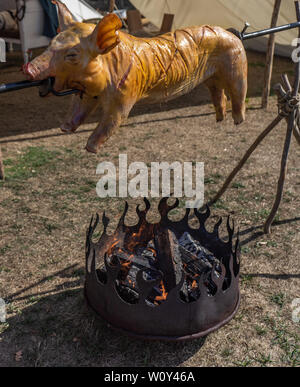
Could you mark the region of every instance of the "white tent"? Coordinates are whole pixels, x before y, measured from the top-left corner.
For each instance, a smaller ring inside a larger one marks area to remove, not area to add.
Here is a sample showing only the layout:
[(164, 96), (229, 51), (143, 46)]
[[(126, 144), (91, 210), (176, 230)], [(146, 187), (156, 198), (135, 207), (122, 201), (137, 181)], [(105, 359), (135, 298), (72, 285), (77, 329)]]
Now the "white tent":
[(59, 0), (62, 2), (66, 5), (72, 14), (75, 20), (79, 21), (96, 18), (102, 18), (103, 16), (98, 12), (84, 0)]
[[(246, 21), (252, 25), (246, 30), (249, 32), (269, 28), (270, 24), (275, 0), (131, 0), (132, 4), (148, 19), (158, 28), (161, 24), (164, 13), (171, 13), (175, 15), (173, 24), (173, 28), (176, 29), (194, 25), (201, 25), (205, 24), (218, 25), (227, 29), (231, 27), (241, 31)], [(280, 55), (290, 56), (292, 48), (292, 40), (298, 36), (297, 28), (292, 30), (276, 33), (276, 48), (275, 52)], [(294, 0), (282, 0), (277, 26), (291, 23), (296, 21)], [(245, 41), (245, 46), (260, 51), (265, 51), (266, 47), (267, 38), (263, 37)]]

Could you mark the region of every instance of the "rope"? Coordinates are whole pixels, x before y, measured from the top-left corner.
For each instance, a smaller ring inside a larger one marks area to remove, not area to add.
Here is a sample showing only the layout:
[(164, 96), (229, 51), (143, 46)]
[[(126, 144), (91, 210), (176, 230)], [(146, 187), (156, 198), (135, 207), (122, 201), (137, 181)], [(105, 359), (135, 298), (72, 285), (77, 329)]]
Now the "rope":
[(281, 88), (281, 96), (279, 92), (278, 95), (278, 104), (277, 102), (278, 110), (278, 115), (283, 118), (288, 119), (289, 115), (293, 112), (294, 112), (294, 117), (293, 132), (296, 139), (300, 146), (300, 96), (298, 93), (297, 96), (292, 96), (292, 92), (290, 91), (285, 92), (283, 88)]
[(292, 96), (290, 91), (288, 91), (284, 96), (280, 97), (278, 97), (278, 104), (277, 102), (278, 109), (278, 113), (280, 116), (287, 117), (295, 110), (298, 110), (298, 114), (299, 114), (300, 102), (300, 98), (299, 94), (295, 97)]

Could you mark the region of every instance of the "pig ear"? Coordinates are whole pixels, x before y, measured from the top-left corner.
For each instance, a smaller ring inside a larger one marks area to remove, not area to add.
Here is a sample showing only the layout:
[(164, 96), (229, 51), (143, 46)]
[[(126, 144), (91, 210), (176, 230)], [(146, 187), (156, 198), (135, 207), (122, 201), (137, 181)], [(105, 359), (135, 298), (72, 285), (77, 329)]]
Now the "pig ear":
[(75, 22), (75, 21), (73, 18), (73, 16), (69, 10), (66, 5), (57, 0), (52, 0), (52, 3), (56, 5), (57, 5), (58, 9), (59, 29), (60, 30), (57, 32), (61, 32), (67, 29), (71, 24)]
[(91, 36), (93, 46), (95, 46), (97, 51), (101, 54), (105, 54), (111, 50), (119, 43), (119, 39), (117, 31), (122, 27), (122, 23), (120, 19), (116, 14), (110, 13), (103, 18), (97, 25)]

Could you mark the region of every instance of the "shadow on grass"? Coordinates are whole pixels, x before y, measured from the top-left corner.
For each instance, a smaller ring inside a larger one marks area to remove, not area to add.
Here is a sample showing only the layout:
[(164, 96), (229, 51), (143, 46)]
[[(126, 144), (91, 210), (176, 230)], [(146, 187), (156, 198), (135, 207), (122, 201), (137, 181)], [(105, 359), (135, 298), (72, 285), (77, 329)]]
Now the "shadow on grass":
[[(211, 116), (215, 116), (215, 112), (211, 112), (209, 113), (196, 114), (188, 115), (177, 115), (173, 117), (169, 117), (165, 118), (148, 120), (144, 121), (140, 121), (129, 124), (124, 124), (120, 127), (127, 127), (141, 125), (146, 125), (152, 123), (169, 121), (181, 119), (183, 120), (186, 119)], [(56, 133), (38, 136), (15, 139), (0, 140), (0, 144), (4, 144), (16, 142), (33, 141), (47, 138), (64, 136), (69, 135), (57, 129)], [(77, 134), (84, 133), (93, 132), (96, 127), (98, 123), (90, 121), (89, 124), (94, 124), (94, 128), (90, 129), (80, 129), (76, 131)], [(260, 107), (251, 107), (246, 110), (260, 110)], [(228, 114), (231, 115), (231, 110), (228, 110)], [(148, 114), (149, 112), (154, 113), (148, 109), (147, 112)], [(158, 111), (161, 112), (161, 110)], [(73, 134), (75, 133), (70, 133)]]
[(292, 278), (295, 278), (300, 279), (300, 274), (279, 274), (261, 273), (247, 273), (247, 277), (253, 278), (257, 277), (258, 278), (265, 278), (283, 280), (288, 280)]
[(49, 275), (46, 277), (8, 296), (4, 301), (9, 302), (20, 300), (24, 300), (28, 299), (32, 297), (44, 295), (62, 290), (66, 288), (74, 287), (80, 285), (80, 281), (73, 281), (66, 284), (65, 283), (54, 288), (49, 291), (34, 293), (28, 295), (22, 296), (21, 295), (26, 292), (49, 281), (49, 277), (56, 277), (67, 278), (71, 276), (74, 277), (74, 274), (69, 274), (71, 271), (74, 272), (74, 269), (78, 267), (78, 264), (73, 264), (61, 270)]
[[(205, 343), (206, 337), (191, 341), (174, 343), (170, 342), (150, 341), (140, 340), (123, 335), (109, 328), (104, 320), (95, 316), (94, 312), (89, 309), (85, 301), (82, 288), (66, 290), (35, 300), (32, 294), (26, 297), (28, 306), (24, 308), (17, 314), (7, 319), (7, 327), (1, 335), (1, 342), (5, 352), (0, 353), (0, 363), (4, 366), (18, 365), (23, 366), (121, 366), (127, 367), (134, 366), (178, 366), (195, 355)], [(15, 353), (22, 350), (22, 359), (17, 365), (14, 358)], [(17, 294), (9, 296), (11, 300)], [(37, 286), (37, 282), (31, 286)]]
[[(18, 92), (18, 100), (12, 99), (13, 93), (7, 93), (9, 97), (0, 96), (0, 108), (2, 100), (4, 105), (0, 109), (0, 114), (2, 121), (6, 126), (5, 130), (0, 131), (0, 138), (5, 137), (33, 133), (38, 131), (49, 130), (58, 127), (65, 118), (69, 109), (71, 98), (67, 97), (58, 97), (52, 96), (45, 98), (38, 97), (38, 89), (34, 88)], [(176, 98), (167, 102), (160, 103), (146, 104), (142, 102), (138, 102), (131, 111), (129, 117), (134, 117), (147, 114), (159, 113), (182, 109), (188, 107), (205, 105), (208, 103), (212, 104), (208, 91), (204, 85), (201, 84), (187, 94)], [(97, 109), (93, 114), (89, 115), (85, 121), (85, 124), (91, 124), (99, 121), (99, 112)], [(24, 122), (32, 122), (31, 126), (27, 127), (16, 121), (16, 114), (20, 114)], [(32, 103), (28, 105), (28, 98), (31, 98)], [(23, 110), (20, 112), (20, 104)]]
[[(241, 247), (247, 244), (252, 241), (253, 241), (262, 236), (266, 234), (262, 231), (263, 227), (263, 225), (259, 225), (257, 226), (253, 226), (246, 229), (240, 231), (239, 233), (240, 237), (251, 233), (256, 230), (261, 229), (261, 231), (257, 231), (255, 232), (247, 238), (243, 239), (240, 243)], [(288, 224), (300, 221), (300, 217), (294, 217), (296, 218), (287, 219), (273, 222), (272, 227), (276, 227), (282, 225)]]
[[(138, 125), (145, 125), (151, 123), (167, 121), (170, 121), (178, 119), (185, 119), (201, 117), (213, 115), (216, 113), (212, 112), (210, 113), (199, 114), (187, 115), (177, 115), (173, 117), (164, 118), (160, 119), (147, 120), (145, 121), (135, 122), (132, 124), (126, 124), (120, 126), (122, 127), (129, 127), (133, 125), (135, 126)], [(17, 142), (21, 142), (31, 140), (36, 140), (54, 137), (56, 137), (64, 136), (69, 135), (63, 132), (62, 132), (59, 128), (57, 133), (39, 136), (22, 138), (17, 140)], [(96, 126), (92, 129), (80, 129), (76, 131), (77, 134), (80, 133), (92, 132), (96, 127), (97, 126), (97, 122), (91, 122)], [(16, 138), (11, 140), (4, 140), (0, 141), (0, 145), (1, 143), (3, 144), (12, 142), (16, 142)]]
[[(287, 280), (293, 278), (300, 279), (300, 274), (296, 273), (290, 274), (289, 273), (285, 274), (260, 273), (247, 273), (247, 276), (253, 278), (257, 277), (260, 278), (265, 278), (281, 280)], [(257, 231), (245, 239), (240, 242), (241, 247), (246, 245), (250, 242), (255, 240), (264, 235), (265, 235), (263, 231)], [(300, 221), (300, 217), (297, 217), (278, 221), (274, 221), (271, 227), (275, 227)], [(258, 226), (253, 226), (239, 232), (240, 237), (247, 235), (255, 230), (259, 229), (263, 229), (263, 224)]]

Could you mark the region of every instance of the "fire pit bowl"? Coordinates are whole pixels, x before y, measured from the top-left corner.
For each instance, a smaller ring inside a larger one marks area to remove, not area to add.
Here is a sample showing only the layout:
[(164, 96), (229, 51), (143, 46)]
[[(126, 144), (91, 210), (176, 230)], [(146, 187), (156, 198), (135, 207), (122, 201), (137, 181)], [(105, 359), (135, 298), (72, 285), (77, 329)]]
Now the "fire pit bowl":
[(86, 247), (86, 275), (84, 291), (88, 305), (112, 327), (130, 335), (146, 339), (153, 339), (177, 341), (201, 337), (219, 328), (230, 320), (238, 310), (240, 298), (239, 287), (240, 250), (238, 235), (233, 247), (234, 226), (231, 227), (229, 216), (227, 220), (228, 241), (224, 241), (219, 236), (219, 228), (222, 222), (221, 217), (214, 227), (213, 232), (208, 232), (204, 225), (210, 214), (209, 206), (203, 214), (194, 208), (194, 213), (199, 221), (199, 228), (191, 228), (188, 222), (190, 208), (181, 221), (173, 222), (168, 217), (169, 211), (177, 207), (179, 203), (178, 198), (174, 205), (168, 205), (167, 198), (163, 198), (157, 206), (162, 219), (157, 223), (150, 223), (145, 219), (150, 206), (149, 200), (145, 199), (145, 210), (136, 209), (139, 219), (135, 226), (127, 226), (124, 221), (128, 208), (127, 202), (115, 232), (111, 235), (106, 233), (109, 220), (104, 213), (102, 220), (104, 231), (97, 242), (92, 241), (93, 234), (99, 222), (99, 216), (93, 217), (87, 230)]

